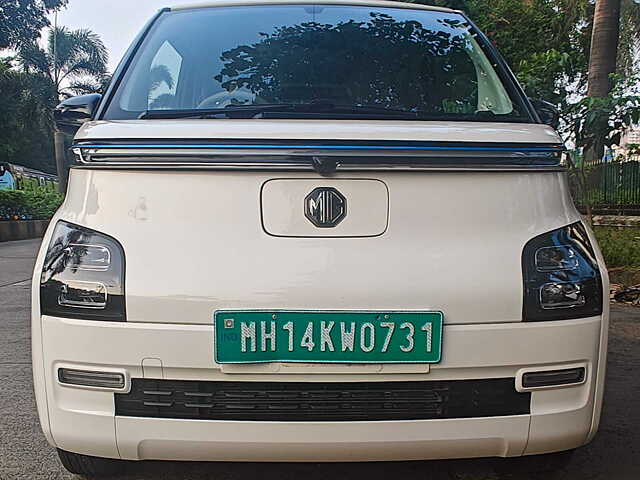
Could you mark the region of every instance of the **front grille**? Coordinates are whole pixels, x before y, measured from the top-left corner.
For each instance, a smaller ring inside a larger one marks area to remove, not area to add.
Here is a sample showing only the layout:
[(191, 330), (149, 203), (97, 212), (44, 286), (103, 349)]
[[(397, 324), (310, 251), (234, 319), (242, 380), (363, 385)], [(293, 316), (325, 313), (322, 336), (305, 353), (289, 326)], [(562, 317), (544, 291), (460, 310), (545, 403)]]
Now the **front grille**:
[(115, 394), (116, 416), (184, 419), (255, 421), (367, 421), (445, 419), (530, 414), (530, 393), (519, 393), (515, 390), (513, 378), (480, 380), (400, 382), (373, 382), (351, 383), (187, 381), (169, 380), (133, 379), (130, 394)]

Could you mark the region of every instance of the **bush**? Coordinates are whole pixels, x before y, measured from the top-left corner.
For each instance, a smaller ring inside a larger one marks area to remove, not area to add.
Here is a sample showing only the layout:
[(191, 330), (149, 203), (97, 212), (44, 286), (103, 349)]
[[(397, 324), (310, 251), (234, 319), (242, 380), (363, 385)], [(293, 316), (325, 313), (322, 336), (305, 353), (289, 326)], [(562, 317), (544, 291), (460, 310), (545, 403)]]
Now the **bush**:
[(40, 188), (30, 191), (23, 191), (11, 190), (13, 191), (0, 190), (0, 220), (49, 220), (62, 203), (64, 197), (60, 193), (48, 190), (44, 188)]
[(640, 267), (640, 230), (633, 228), (599, 227), (595, 227), (594, 231), (608, 267)]

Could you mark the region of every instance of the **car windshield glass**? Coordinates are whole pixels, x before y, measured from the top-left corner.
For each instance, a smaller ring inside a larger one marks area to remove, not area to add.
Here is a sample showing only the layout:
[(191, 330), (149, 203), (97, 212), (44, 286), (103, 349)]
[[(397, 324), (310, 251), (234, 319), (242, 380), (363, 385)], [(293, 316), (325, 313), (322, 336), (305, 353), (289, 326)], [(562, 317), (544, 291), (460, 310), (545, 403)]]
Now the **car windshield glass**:
[[(264, 5), (178, 10), (161, 14), (135, 55), (103, 119), (172, 118), (170, 111), (178, 112), (174, 118), (187, 118), (193, 109), (196, 118), (199, 112), (228, 108), (238, 111), (239, 106), (264, 106), (269, 108), (244, 109), (244, 114), (262, 118), (297, 118), (301, 116), (295, 105), (312, 105), (304, 110), (304, 118), (319, 116), (326, 118), (384, 118), (386, 108), (391, 119), (433, 119), (491, 121), (531, 121), (520, 99), (510, 94), (468, 22), (461, 14), (426, 10), (339, 5)], [(207, 118), (234, 118), (223, 114)], [(281, 111), (273, 105), (287, 105)], [(166, 111), (161, 115), (153, 115), (157, 111)]]

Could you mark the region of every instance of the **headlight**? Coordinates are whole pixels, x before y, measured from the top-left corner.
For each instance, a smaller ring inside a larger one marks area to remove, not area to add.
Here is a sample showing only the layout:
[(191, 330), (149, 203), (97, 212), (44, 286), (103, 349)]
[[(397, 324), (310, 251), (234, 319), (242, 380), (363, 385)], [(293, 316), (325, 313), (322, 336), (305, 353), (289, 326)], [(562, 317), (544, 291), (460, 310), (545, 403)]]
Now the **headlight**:
[(585, 228), (583, 224), (579, 222), (544, 234), (529, 241), (524, 248), (522, 261), (524, 281), (524, 295), (523, 320), (528, 321), (537, 321), (570, 319), (601, 315), (603, 306), (602, 282), (598, 265)]
[(56, 226), (46, 256), (41, 277), (40, 295), (41, 311), (43, 315), (91, 320), (112, 321), (126, 321), (124, 294), (124, 273), (125, 261), (123, 247), (113, 238), (101, 233), (60, 220)]

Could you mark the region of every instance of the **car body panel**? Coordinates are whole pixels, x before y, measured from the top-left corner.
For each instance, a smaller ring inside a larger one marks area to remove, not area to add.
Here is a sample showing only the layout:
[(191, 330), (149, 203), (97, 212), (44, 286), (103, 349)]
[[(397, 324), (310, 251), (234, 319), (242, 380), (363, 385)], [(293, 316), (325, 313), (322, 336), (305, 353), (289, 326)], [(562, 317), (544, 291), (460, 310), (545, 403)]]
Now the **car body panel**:
[[(101, 120), (84, 123), (75, 138), (79, 163), (71, 169), (68, 193), (46, 232), (34, 271), (32, 291), (32, 358), (38, 415), (47, 440), (59, 449), (92, 456), (133, 460), (321, 461), (406, 460), (539, 454), (575, 448), (589, 442), (597, 431), (602, 407), (609, 306), (599, 316), (569, 320), (523, 322), (523, 247), (534, 237), (583, 220), (572, 201), (565, 171), (559, 162), (562, 140), (550, 126), (534, 123), (368, 120), (279, 120), (257, 119)], [(123, 394), (135, 379), (217, 382), (286, 382), (333, 383), (513, 379), (514, 391), (521, 387), (523, 372), (585, 367), (584, 382), (526, 392), (529, 414), (428, 420), (376, 421), (228, 421), (141, 417), (116, 414), (115, 395)], [(312, 363), (216, 364), (214, 314), (219, 310), (438, 311), (444, 314), (441, 362), (433, 364), (325, 364)], [(40, 313), (40, 279), (45, 255), (58, 220), (78, 225), (114, 237), (122, 246), (126, 260), (125, 284), (126, 322), (61, 318)], [(346, 212), (334, 226), (317, 227), (307, 213), (309, 195), (318, 188), (334, 189), (346, 203)], [(124, 373), (125, 386), (119, 390), (62, 384), (58, 379), (58, 368)], [(397, 2), (323, 0), (312, 2), (246, 0), (187, 5), (177, 9), (221, 6), (310, 3), (446, 10)], [(328, 152), (327, 145), (352, 146), (350, 168), (320, 169), (314, 157)], [(592, 232), (587, 229), (601, 270), (603, 298), (608, 298), (608, 277)], [(426, 153), (402, 147), (429, 143), (429, 161), (417, 167), (412, 161)], [(273, 163), (276, 155), (304, 158), (305, 167)], [(378, 161), (387, 155), (405, 162), (400, 170)], [(225, 148), (233, 151), (234, 163), (217, 162)], [(528, 153), (549, 150), (546, 164)], [(204, 155), (206, 163), (184, 163), (189, 156)], [(155, 164), (128, 161), (154, 155)], [(241, 164), (249, 153), (263, 162)], [(450, 150), (446, 169), (436, 162)], [(384, 141), (402, 151), (378, 148)], [(482, 151), (482, 163), (467, 162)], [(500, 65), (509, 82), (514, 83), (504, 65)], [(103, 159), (118, 156), (117, 165)]]
[[(521, 258), (523, 245), (534, 236), (574, 222), (580, 218), (572, 204), (564, 175), (558, 172), (536, 173), (470, 172), (356, 173), (321, 180), (327, 186), (361, 178), (383, 181), (389, 192), (389, 225), (384, 235), (368, 238), (278, 238), (264, 232), (261, 219), (261, 190), (275, 175), (264, 172), (188, 171), (104, 171), (73, 169), (67, 198), (59, 213), (61, 218), (116, 237), (126, 250), (127, 316), (129, 322), (212, 324), (215, 309), (442, 310), (446, 324), (520, 322), (522, 317), (522, 287)], [(319, 175), (302, 176), (298, 173), (278, 172), (276, 179), (319, 179)], [(309, 222), (304, 217), (304, 204), (287, 206), (299, 222)], [(379, 212), (362, 212), (376, 218)]]
[(562, 141), (551, 127), (543, 124), (440, 121), (436, 122), (414, 121), (333, 120), (299, 120), (257, 119), (244, 120), (232, 119), (205, 120), (199, 119), (159, 120), (123, 120), (86, 122), (76, 134), (76, 141), (144, 139), (170, 139), (244, 139), (279, 140), (364, 140), (455, 142), (501, 142), (535, 144), (558, 144)]

